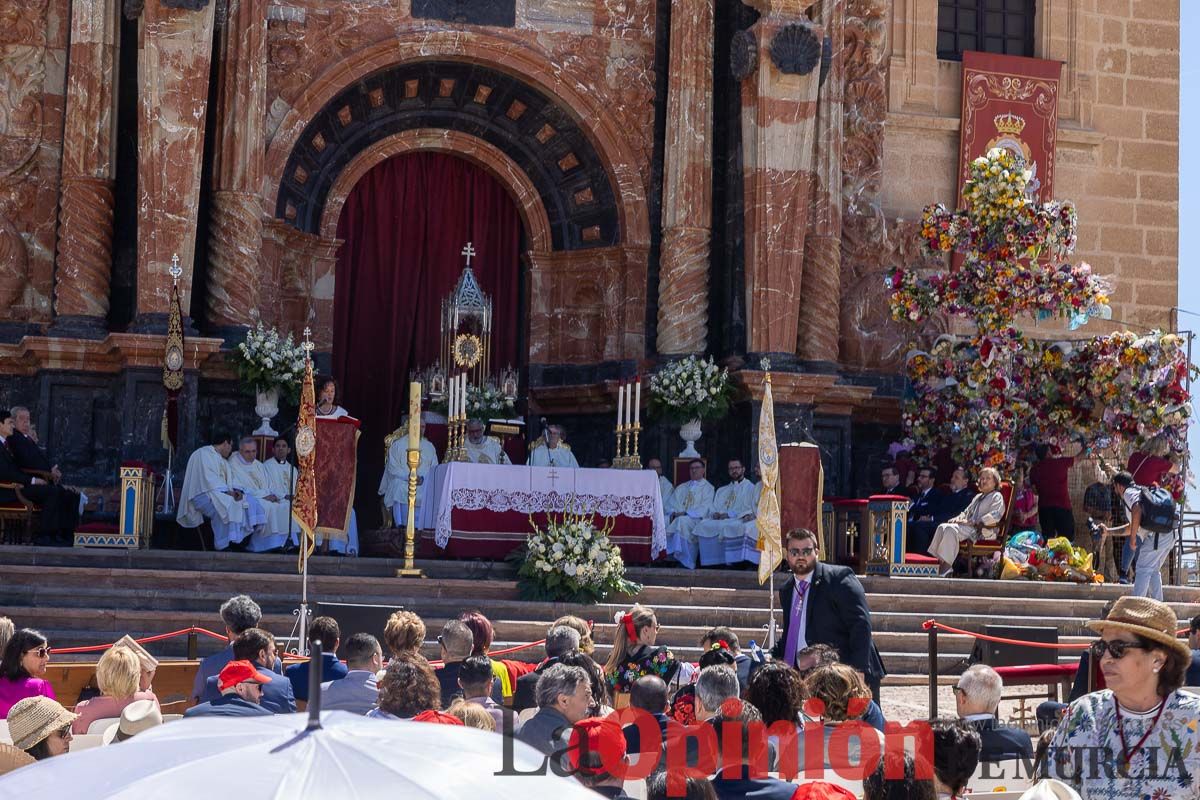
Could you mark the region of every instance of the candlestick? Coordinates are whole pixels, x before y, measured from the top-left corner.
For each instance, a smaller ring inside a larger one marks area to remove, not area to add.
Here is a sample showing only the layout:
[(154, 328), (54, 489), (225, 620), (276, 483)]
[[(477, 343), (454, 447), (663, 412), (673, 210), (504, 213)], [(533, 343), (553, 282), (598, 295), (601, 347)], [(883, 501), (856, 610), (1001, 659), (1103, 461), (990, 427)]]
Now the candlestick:
[(625, 393), (624, 392), (624, 384), (619, 383), (618, 388), (618, 395), (617, 414), (616, 425), (618, 429), (621, 427), (623, 418), (624, 402)]
[(415, 523), (418, 470), (420, 462), (420, 421), (421, 383), (411, 381), (410, 386), (408, 432), (408, 442), (406, 458), (408, 468), (407, 515), (405, 530), (404, 567), (396, 571), (397, 577), (424, 577), (422, 571), (416, 568), (414, 563), (415, 549)]
[(410, 382), (408, 435), (409, 439), (408, 449), (419, 449), (421, 404), (421, 397), (422, 385), (418, 382)]
[(642, 464), (640, 459), (639, 446), (639, 436), (641, 428), (640, 423), (635, 421), (632, 427), (632, 435), (633, 439), (627, 466), (631, 469), (642, 469)]
[(636, 426), (640, 424), (640, 399), (642, 384), (640, 376), (636, 378), (636, 386), (634, 406), (634, 425)]

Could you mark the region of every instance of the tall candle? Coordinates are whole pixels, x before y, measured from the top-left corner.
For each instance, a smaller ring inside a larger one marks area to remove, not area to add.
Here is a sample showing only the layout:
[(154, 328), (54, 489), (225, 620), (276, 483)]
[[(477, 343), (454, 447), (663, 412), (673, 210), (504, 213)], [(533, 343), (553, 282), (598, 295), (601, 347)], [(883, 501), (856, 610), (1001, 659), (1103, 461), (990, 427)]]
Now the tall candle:
[(421, 384), (417, 382), (410, 382), (408, 438), (408, 448), (414, 450), (419, 449), (421, 402)]
[(460, 376), (459, 411), (459, 416), (460, 420), (465, 418), (467, 407), (467, 397), (468, 389), (466, 372), (463, 372)]
[(618, 394), (617, 417), (616, 424), (619, 429), (622, 425), (624, 404), (624, 385), (619, 383), (618, 390)]
[(632, 385), (626, 382), (625, 387), (626, 396), (625, 405), (625, 426), (630, 427), (632, 416)]
[(457, 382), (455, 376), (451, 375), (448, 381), (447, 390), (447, 410), (446, 414), (449, 421), (452, 419), (455, 411)]
[(634, 413), (634, 424), (640, 424), (640, 408), (641, 382), (640, 376), (636, 377), (635, 390)]

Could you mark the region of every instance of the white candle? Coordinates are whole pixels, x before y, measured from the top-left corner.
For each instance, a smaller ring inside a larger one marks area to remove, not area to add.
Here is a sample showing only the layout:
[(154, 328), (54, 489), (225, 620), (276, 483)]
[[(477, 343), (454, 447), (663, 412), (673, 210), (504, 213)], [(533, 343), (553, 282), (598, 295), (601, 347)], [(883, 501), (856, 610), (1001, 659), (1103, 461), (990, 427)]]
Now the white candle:
[(622, 425), (624, 402), (624, 385), (619, 384), (618, 389), (618, 395), (617, 418), (616, 424), (619, 429)]
[(640, 424), (640, 408), (641, 382), (640, 375), (636, 380), (635, 398), (634, 405), (634, 424)]
[(625, 415), (625, 426), (628, 427), (631, 425), (632, 417), (632, 396), (633, 388), (631, 383), (627, 383), (625, 386), (626, 392)]
[(460, 419), (465, 419), (467, 411), (467, 400), (468, 390), (467, 373), (465, 372), (461, 374), (460, 413)]

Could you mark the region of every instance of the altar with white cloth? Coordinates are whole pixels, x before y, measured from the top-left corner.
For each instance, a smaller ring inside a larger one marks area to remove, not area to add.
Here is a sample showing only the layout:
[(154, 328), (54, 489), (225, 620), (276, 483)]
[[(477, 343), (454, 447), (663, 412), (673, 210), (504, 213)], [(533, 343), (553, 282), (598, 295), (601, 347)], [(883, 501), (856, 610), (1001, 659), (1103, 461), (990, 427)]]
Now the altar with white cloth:
[(619, 546), (626, 563), (648, 563), (664, 551), (666, 540), (664, 514), (657, 475), (653, 470), (576, 469), (453, 462), (437, 466), (428, 497), (433, 500), (434, 524), (431, 540), (427, 531), (421, 540), (423, 556), (502, 559), (525, 542), (531, 530), (531, 518), (541, 526), (550, 514), (560, 515), (567, 511), (592, 514), (597, 529), (612, 521), (609, 539)]

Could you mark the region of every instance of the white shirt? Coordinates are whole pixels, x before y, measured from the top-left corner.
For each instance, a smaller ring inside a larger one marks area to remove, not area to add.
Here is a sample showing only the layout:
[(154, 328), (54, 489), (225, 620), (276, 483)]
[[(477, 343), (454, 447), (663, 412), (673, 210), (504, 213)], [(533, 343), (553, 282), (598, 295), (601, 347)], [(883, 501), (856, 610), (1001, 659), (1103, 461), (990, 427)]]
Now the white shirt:
[[(797, 641), (796, 652), (798, 653), (807, 647), (806, 635), (807, 619), (807, 611), (806, 606), (809, 599), (809, 591), (811, 591), (811, 584), (812, 572), (807, 575), (802, 577), (794, 576), (794, 583), (793, 604), (800, 590), (801, 584), (808, 584), (799, 613), (799, 629), (797, 633)], [(788, 609), (789, 619), (791, 614), (791, 609)]]
[(543, 444), (532, 451), (528, 460), (528, 465), (532, 466), (578, 468), (578, 463), (571, 450), (561, 446), (551, 449)]

